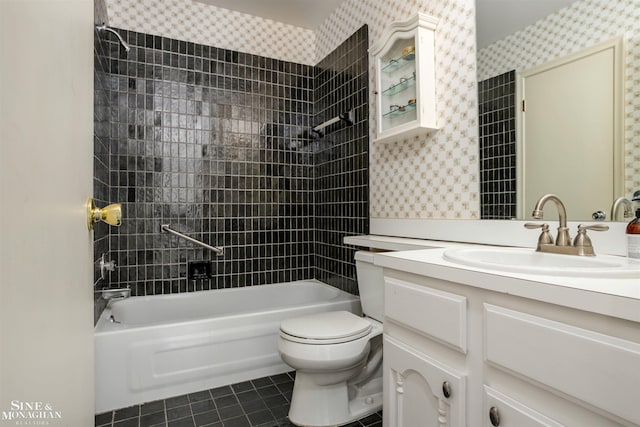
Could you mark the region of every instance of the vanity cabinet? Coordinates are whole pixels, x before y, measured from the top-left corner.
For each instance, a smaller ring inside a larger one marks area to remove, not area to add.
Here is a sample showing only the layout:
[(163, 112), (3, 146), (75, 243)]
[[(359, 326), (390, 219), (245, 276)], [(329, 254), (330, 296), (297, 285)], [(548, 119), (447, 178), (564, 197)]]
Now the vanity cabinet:
[(436, 109), (434, 36), (437, 20), (427, 15), (419, 14), (412, 19), (392, 24), (377, 43), (370, 48), (375, 66), (376, 80), (375, 90), (376, 102), (376, 132), (374, 143), (410, 137), (437, 129), (436, 122)]
[[(423, 345), (432, 338), (463, 354), (466, 350), (466, 299), (458, 295), (418, 286), (411, 283), (385, 278), (385, 323), (383, 368), (384, 372), (384, 425), (390, 427), (414, 427), (419, 425), (436, 426), (450, 426), (465, 425), (466, 375), (456, 368), (456, 364), (438, 355), (429, 355)], [(392, 322), (399, 327), (394, 335)], [(402, 329), (409, 333), (403, 334)]]
[[(500, 426), (509, 427), (546, 426), (640, 426), (640, 323), (603, 315), (436, 278), (385, 268), (385, 345), (384, 349), (385, 377), (385, 426)], [(435, 419), (433, 423), (418, 422), (412, 417), (421, 412)], [(445, 380), (453, 391), (447, 400), (439, 388)], [(420, 378), (409, 386), (404, 386), (412, 376)]]

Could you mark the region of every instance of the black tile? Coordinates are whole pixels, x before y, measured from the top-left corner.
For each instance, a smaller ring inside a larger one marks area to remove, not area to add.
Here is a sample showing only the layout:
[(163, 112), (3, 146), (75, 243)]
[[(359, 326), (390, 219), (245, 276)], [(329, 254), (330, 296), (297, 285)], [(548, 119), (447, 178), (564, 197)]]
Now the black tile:
[(232, 386), (233, 391), (237, 393), (254, 389), (254, 387), (250, 381), (246, 381), (246, 382), (239, 383)]
[(192, 416), (191, 408), (188, 404), (184, 406), (180, 406), (171, 408), (167, 408), (166, 412), (168, 421), (175, 420)]
[(194, 419), (197, 426), (202, 426), (209, 425), (216, 422), (220, 421), (220, 417), (217, 411), (213, 410), (213, 411), (204, 412), (194, 415)]
[(113, 426), (116, 427), (139, 427), (139, 420), (138, 416), (133, 418), (129, 418), (124, 420), (114, 422)]
[(250, 413), (269, 409), (267, 405), (263, 400), (259, 399), (258, 400), (254, 400), (242, 403), (241, 402), (241, 406), (245, 413), (249, 414)]
[(134, 417), (138, 417), (140, 414), (140, 407), (139, 405), (135, 405), (127, 408), (120, 409), (115, 411), (114, 416), (114, 421), (117, 421), (125, 419)]
[(188, 395), (189, 401), (192, 403), (211, 399), (211, 395), (208, 390), (204, 390), (206, 391), (196, 392), (198, 393), (192, 393)]
[(238, 401), (235, 395), (227, 395), (217, 398), (215, 398), (214, 401), (217, 408), (220, 409), (220, 408), (238, 404)]
[(157, 401), (145, 403), (140, 407), (140, 414), (143, 415), (165, 410), (165, 401), (163, 400), (159, 400), (161, 401)]
[(113, 412), (106, 412), (108, 413), (104, 413), (95, 415), (94, 423), (96, 427), (99, 427), (105, 425), (109, 425), (109, 427), (112, 422), (113, 418)]
[(245, 415), (229, 419), (222, 420), (223, 426), (226, 427), (251, 427), (251, 425), (246, 417)]
[(238, 416), (243, 414), (244, 413), (241, 406), (237, 404), (235, 405), (227, 406), (219, 408), (218, 407), (218, 412), (220, 416), (220, 417), (223, 421), (229, 418), (237, 417)]
[(269, 422), (275, 422), (275, 418), (273, 416), (267, 409), (260, 411), (246, 414), (252, 426), (257, 425), (263, 424)]
[(193, 414), (197, 414), (197, 413), (210, 411), (216, 409), (216, 407), (214, 403), (210, 398), (209, 400), (205, 400), (194, 403), (191, 404), (191, 409)]
[(174, 420), (172, 420), (168, 422), (168, 427), (195, 427), (195, 423), (193, 419), (193, 417), (189, 417), (180, 419)]
[(142, 415), (141, 414), (140, 421), (140, 427), (149, 427), (157, 425), (162, 423), (166, 423), (166, 418), (165, 413), (164, 411), (158, 412)]

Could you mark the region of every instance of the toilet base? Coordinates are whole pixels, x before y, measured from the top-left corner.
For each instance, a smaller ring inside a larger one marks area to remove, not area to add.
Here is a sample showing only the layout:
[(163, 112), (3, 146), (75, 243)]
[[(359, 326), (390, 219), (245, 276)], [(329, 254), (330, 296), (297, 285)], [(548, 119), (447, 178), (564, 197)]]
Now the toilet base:
[(335, 384), (318, 387), (314, 379), (315, 374), (307, 374), (297, 371), (289, 414), (289, 419), (294, 425), (309, 427), (327, 427), (344, 425), (376, 412), (382, 408), (382, 377), (380, 369), (380, 375), (376, 375), (363, 384), (353, 385), (345, 381)]

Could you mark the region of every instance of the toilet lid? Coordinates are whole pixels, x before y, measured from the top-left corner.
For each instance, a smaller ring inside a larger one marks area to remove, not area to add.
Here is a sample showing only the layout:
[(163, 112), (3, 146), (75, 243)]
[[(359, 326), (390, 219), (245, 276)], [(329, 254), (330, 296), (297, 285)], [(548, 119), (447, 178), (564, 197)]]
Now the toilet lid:
[(312, 341), (319, 344), (330, 344), (354, 340), (368, 334), (372, 328), (372, 324), (366, 320), (351, 313), (346, 311), (336, 311), (334, 312), (324, 312), (296, 318), (287, 319), (282, 322), (280, 328), (282, 332), (292, 338), (307, 341)]

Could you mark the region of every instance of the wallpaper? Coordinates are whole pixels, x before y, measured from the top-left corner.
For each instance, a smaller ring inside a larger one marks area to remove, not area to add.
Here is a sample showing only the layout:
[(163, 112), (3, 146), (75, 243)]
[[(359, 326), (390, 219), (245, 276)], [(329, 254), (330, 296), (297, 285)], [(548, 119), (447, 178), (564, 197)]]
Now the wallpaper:
[(624, 42), (625, 82), (624, 88), (625, 106), (625, 196), (630, 197), (634, 191), (640, 190), (640, 0), (579, 0), (530, 26), (478, 52), (478, 80), (484, 80), (511, 70), (524, 70), (583, 49), (622, 34)]
[(310, 30), (267, 19), (208, 5), (190, 0), (106, 0), (108, 10), (110, 25), (114, 27), (217, 47), (288, 61), (310, 65), (314, 65), (314, 33)]

